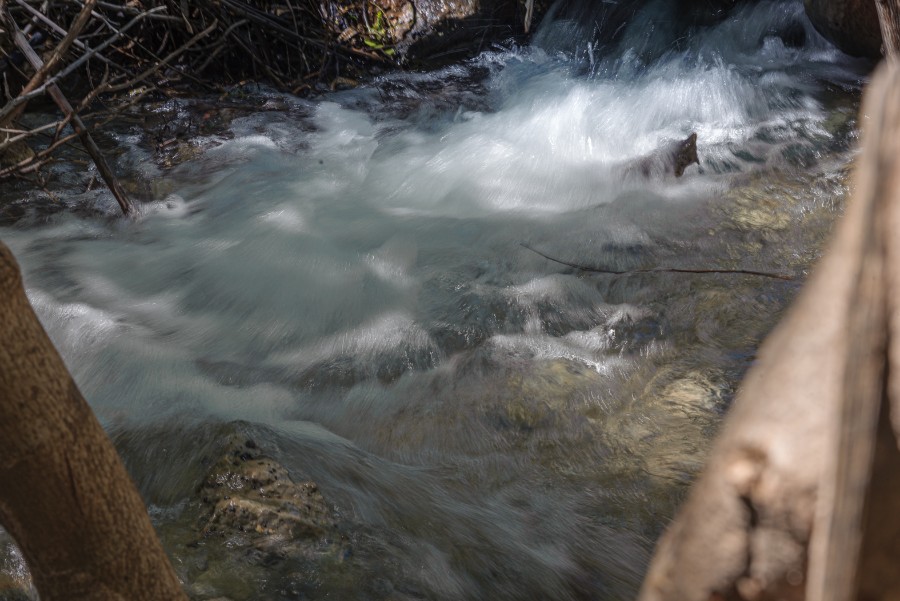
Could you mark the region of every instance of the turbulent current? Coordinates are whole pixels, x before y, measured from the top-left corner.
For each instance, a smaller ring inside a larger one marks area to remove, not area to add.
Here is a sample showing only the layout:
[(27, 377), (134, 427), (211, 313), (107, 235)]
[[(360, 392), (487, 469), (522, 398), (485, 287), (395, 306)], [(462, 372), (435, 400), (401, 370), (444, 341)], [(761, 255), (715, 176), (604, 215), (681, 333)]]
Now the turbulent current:
[[(500, 46), (436, 72), (388, 73), (353, 89), (302, 99), (259, 90), (235, 90), (229, 103), (251, 93), (266, 98), (258, 112), (236, 114), (221, 131), (192, 136), (189, 158), (168, 169), (160, 165), (145, 127), (119, 125), (117, 168), (131, 171), (151, 190), (137, 220), (119, 220), (105, 190), (85, 190), (90, 173), (69, 173), (63, 211), (42, 209), (37, 195), (18, 199), (0, 234), (22, 263), (29, 297), (84, 394), (117, 444), (148, 503), (177, 569), (197, 599), (625, 599), (635, 595), (654, 542), (703, 463), (709, 443), (760, 343), (801, 285), (843, 204), (856, 127), (859, 93), (868, 66), (844, 56), (819, 37), (805, 19), (801, 3), (761, 1), (718, 23), (679, 33), (666, 30), (665, 3), (650, 3), (610, 46), (595, 43), (596, 15), (549, 17), (529, 47)], [(337, 523), (334, 534), (303, 549), (271, 553), (233, 538), (206, 541), (192, 530), (196, 492), (225, 437), (250, 438), (299, 480), (315, 480)], [(634, 174), (629, 166), (695, 131), (700, 159), (680, 179), (666, 173)], [(167, 119), (183, 120), (191, 100), (170, 100), (154, 108)], [(15, 575), (17, 554), (9, 548), (1, 565)]]

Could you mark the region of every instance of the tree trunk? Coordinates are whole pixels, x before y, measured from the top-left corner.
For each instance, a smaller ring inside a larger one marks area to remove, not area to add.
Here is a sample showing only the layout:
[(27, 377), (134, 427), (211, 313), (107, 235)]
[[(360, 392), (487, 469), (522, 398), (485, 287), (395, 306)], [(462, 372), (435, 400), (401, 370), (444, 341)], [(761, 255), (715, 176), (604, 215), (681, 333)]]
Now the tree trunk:
[(900, 1), (896, 0), (876, 0), (876, 7), (879, 19), (881, 34), (883, 42), (883, 48), (885, 56), (891, 60), (900, 60)]
[(865, 146), (855, 174), (855, 192), (828, 251), (782, 323), (763, 344), (756, 363), (745, 380), (712, 452), (707, 468), (694, 487), (684, 507), (661, 540), (640, 595), (640, 601), (680, 601), (794, 599), (833, 601), (900, 598), (900, 572), (896, 568), (900, 542), (900, 458), (896, 434), (900, 420), (900, 244), (895, 232), (900, 231), (900, 64), (881, 68), (867, 92), (862, 114), (866, 117)]
[(0, 242), (0, 372), (0, 440), (4, 441), (0, 460), (0, 522), (18, 542), (43, 601), (76, 600), (106, 601), (187, 600), (154, 532), (142, 500), (108, 438), (76, 386), (33, 311), (25, 295), (18, 266), (9, 250)]

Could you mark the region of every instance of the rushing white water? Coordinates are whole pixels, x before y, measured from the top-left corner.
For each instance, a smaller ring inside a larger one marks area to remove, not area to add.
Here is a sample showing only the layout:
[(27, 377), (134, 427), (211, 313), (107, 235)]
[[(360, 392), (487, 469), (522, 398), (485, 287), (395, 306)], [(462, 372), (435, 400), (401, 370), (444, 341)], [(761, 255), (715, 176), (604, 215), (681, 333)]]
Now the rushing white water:
[[(357, 89), (308, 100), (270, 96), (281, 108), (234, 119), (227, 133), (193, 140), (205, 152), (168, 173), (159, 172), (140, 130), (120, 136), (131, 148), (119, 161), (173, 191), (145, 205), (137, 221), (113, 220), (113, 202), (101, 191), (71, 194), (66, 204), (104, 206), (107, 216), (65, 211), (46, 218), (39, 211), (0, 232), (23, 265), (30, 298), (89, 401), (112, 432), (173, 431), (189, 441), (143, 443), (160, 456), (135, 474), (149, 498), (161, 507), (176, 504), (192, 491), (178, 476), (199, 454), (188, 442), (209, 424), (240, 419), (261, 427), (292, 470), (313, 477), (354, 527), (374, 530), (360, 579), (388, 582), (352, 590), (362, 598), (620, 598), (634, 592), (650, 542), (678, 499), (679, 485), (696, 471), (711, 432), (760, 338), (797, 284), (736, 275), (587, 275), (546, 259), (525, 246), (566, 262), (613, 269), (668, 267), (751, 269), (802, 275), (844, 190), (837, 170), (844, 165), (863, 68), (819, 39), (803, 16), (801, 2), (760, 2), (717, 25), (692, 31), (687, 41), (646, 35), (666, 11), (662, 2), (634, 20), (615, 49), (598, 50), (584, 26), (558, 19), (545, 26), (531, 47), (497, 49), (434, 73), (388, 74)], [(623, 166), (690, 132), (697, 132), (700, 161), (679, 178), (624, 179)], [(734, 202), (734, 189), (750, 190), (759, 207)], [(185, 449), (178, 462), (164, 451), (169, 446)]]

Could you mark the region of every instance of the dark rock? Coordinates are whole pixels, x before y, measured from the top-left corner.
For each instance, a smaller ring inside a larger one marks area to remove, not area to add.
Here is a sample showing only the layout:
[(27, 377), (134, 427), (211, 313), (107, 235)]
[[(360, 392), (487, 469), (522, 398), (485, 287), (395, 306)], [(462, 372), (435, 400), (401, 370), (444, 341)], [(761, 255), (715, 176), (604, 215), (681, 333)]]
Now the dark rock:
[(807, 15), (818, 32), (844, 52), (852, 55), (878, 59), (881, 55), (882, 38), (875, 3), (871, 0), (803, 0)]
[[(453, 61), (479, 51), (497, 39), (525, 36), (525, 3), (512, 0), (387, 0), (378, 3), (344, 0), (332, 6), (330, 26), (340, 43), (381, 54), (420, 66), (432, 66)], [(532, 28), (549, 7), (549, 0), (535, 0)]]
[(226, 536), (236, 532), (247, 533), (253, 538), (274, 537), (279, 541), (313, 540), (325, 537), (336, 528), (334, 517), (315, 483), (310, 481), (296, 483), (285, 468), (272, 458), (265, 456), (253, 440), (232, 444), (212, 469), (200, 489), (199, 496), (207, 511), (202, 521), (201, 532), (206, 536), (218, 534)]

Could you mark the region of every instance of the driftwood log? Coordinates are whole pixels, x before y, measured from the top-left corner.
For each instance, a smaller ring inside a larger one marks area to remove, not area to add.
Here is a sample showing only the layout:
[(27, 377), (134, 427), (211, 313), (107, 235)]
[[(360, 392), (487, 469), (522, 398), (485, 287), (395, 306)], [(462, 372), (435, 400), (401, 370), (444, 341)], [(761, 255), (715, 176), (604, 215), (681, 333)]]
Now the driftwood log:
[(863, 107), (864, 147), (855, 172), (855, 191), (827, 252), (787, 316), (764, 343), (713, 448), (707, 468), (694, 487), (686, 503), (661, 540), (639, 597), (640, 601), (680, 601), (792, 599), (823, 601), (900, 598), (900, 455), (900, 236), (900, 64), (882, 65), (867, 91)]
[(153, 529), (142, 500), (106, 434), (78, 390), (61, 359), (35, 315), (24, 292), (20, 272), (11, 252), (0, 242), (0, 354), (0, 438), (3, 442), (0, 466), (0, 523), (15, 539), (23, 553), (42, 601), (155, 601), (187, 599)]

